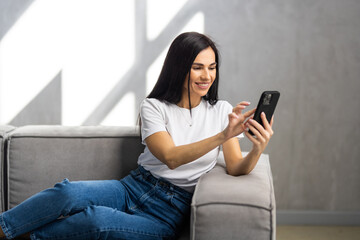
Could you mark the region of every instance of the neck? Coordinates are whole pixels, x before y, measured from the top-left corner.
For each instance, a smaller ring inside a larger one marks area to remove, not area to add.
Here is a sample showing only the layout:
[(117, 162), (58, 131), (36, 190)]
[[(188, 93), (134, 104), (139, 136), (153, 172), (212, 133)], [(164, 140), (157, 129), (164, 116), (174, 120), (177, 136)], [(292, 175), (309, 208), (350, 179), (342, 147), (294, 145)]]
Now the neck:
[[(178, 106), (182, 108), (190, 109), (189, 99), (186, 93), (186, 97), (183, 96), (181, 100), (177, 105)], [(192, 97), (190, 101), (191, 101), (191, 108), (193, 108), (199, 105), (201, 101), (202, 98), (200, 97), (201, 98), (196, 98)]]

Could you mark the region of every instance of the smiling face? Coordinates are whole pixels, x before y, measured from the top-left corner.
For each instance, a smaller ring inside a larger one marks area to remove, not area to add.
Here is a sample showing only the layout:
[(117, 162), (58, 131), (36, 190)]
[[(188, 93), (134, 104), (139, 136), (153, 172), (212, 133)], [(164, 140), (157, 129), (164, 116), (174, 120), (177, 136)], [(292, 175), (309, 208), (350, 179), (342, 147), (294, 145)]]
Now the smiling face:
[[(216, 77), (216, 65), (215, 54), (211, 47), (208, 47), (200, 52), (195, 59), (192, 65), (190, 73), (190, 84), (189, 84), (191, 103), (192, 107), (197, 106), (200, 102), (202, 97), (206, 95), (214, 81)], [(184, 83), (183, 90), (182, 99), (179, 106), (187, 108), (189, 107), (188, 100), (188, 75)]]

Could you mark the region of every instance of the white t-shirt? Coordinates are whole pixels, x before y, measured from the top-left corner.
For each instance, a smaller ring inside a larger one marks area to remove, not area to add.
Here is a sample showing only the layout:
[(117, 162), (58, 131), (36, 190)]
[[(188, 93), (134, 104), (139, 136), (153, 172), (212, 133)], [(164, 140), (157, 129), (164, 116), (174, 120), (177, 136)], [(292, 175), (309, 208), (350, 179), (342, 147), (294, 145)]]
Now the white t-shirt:
[(142, 142), (145, 146), (145, 151), (138, 157), (138, 164), (142, 166), (149, 171), (157, 178), (162, 178), (192, 193), (196, 184), (201, 175), (212, 169), (216, 163), (219, 152), (219, 146), (198, 159), (189, 163), (180, 166), (172, 170), (168, 168), (166, 164), (157, 159), (150, 151), (146, 145), (145, 139), (149, 136), (157, 132), (164, 131), (168, 132), (172, 138), (175, 145), (178, 146), (196, 142), (213, 136), (225, 129), (228, 123), (228, 114), (232, 112), (233, 107), (226, 101), (219, 100), (215, 105), (210, 105), (206, 100), (202, 100), (200, 104), (192, 109), (192, 118), (190, 115), (190, 110), (179, 107), (175, 104), (151, 98), (146, 98), (142, 103), (140, 109)]

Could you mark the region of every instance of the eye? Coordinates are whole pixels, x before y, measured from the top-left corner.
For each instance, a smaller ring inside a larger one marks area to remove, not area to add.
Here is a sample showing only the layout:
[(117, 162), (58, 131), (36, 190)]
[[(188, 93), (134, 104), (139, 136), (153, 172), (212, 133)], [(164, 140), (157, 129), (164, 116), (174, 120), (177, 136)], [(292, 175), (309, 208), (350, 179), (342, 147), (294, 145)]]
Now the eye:
[(197, 66), (192, 68), (195, 70), (201, 70), (202, 68)]

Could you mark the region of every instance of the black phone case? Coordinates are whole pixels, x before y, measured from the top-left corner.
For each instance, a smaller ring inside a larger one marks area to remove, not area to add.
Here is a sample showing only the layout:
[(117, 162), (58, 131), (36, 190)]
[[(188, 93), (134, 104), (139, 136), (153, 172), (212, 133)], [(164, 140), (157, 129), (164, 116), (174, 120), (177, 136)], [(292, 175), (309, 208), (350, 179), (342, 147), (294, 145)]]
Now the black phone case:
[[(261, 112), (264, 112), (266, 115), (267, 121), (270, 123), (272, 116), (273, 115), (278, 101), (280, 96), (280, 93), (277, 91), (264, 91), (261, 96), (256, 109), (253, 120), (254, 119), (255, 120), (263, 126), (264, 126), (262, 120), (260, 116)], [(263, 104), (265, 95), (268, 94), (272, 94), (272, 97), (269, 105), (265, 105)], [(249, 133), (253, 135), (254, 135), (252, 131), (250, 130), (249, 129)]]

